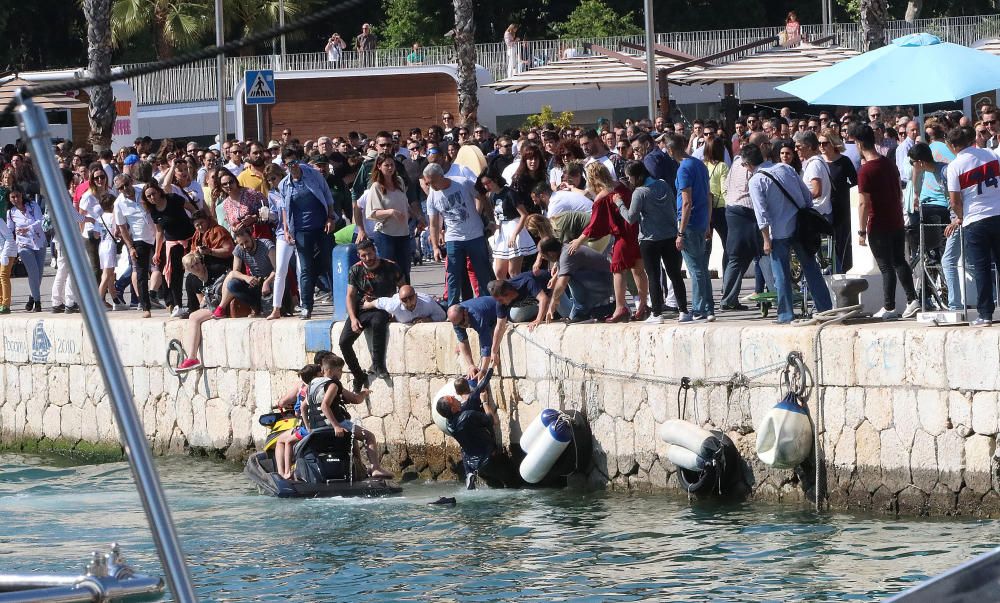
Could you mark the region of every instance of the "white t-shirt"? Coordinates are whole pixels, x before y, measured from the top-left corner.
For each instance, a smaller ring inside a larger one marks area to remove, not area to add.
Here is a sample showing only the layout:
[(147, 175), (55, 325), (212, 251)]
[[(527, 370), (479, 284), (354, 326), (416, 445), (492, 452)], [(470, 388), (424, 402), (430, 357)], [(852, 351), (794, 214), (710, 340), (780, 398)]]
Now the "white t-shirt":
[(821, 185), (821, 193), (819, 197), (813, 199), (814, 208), (822, 214), (828, 215), (832, 214), (831, 194), (832, 190), (829, 169), (820, 155), (814, 155), (805, 161), (802, 166), (802, 179), (810, 190), (812, 190), (812, 181), (819, 178)]
[(948, 192), (961, 192), (963, 204), (963, 224), (968, 225), (984, 218), (1000, 215), (1000, 161), (994, 151), (971, 147), (962, 150), (946, 168)]
[(510, 184), (517, 170), (520, 165), (520, 160), (516, 160), (502, 170), (501, 175), (506, 183)]
[(471, 169), (464, 165), (456, 163), (453, 163), (445, 174), (445, 177), (453, 179), (458, 178), (465, 178), (474, 182), (477, 179), (477, 175)]
[(593, 201), (581, 194), (573, 191), (555, 191), (550, 197), (548, 206), (545, 212), (546, 217), (551, 218), (567, 212), (586, 212), (588, 213), (592, 211)]
[(128, 199), (124, 194), (119, 194), (115, 202), (113, 214), (115, 226), (127, 226), (133, 241), (143, 241), (150, 244), (155, 244), (155, 227), (146, 207), (141, 200), (142, 188), (135, 185), (135, 200)]
[(79, 204), (80, 213), (86, 218), (91, 218), (95, 222), (85, 222), (82, 233), (84, 239), (90, 238), (90, 233), (98, 228), (101, 233), (100, 224), (100, 217), (103, 213), (101, 208), (99, 198), (88, 190), (81, 197)]
[(190, 201), (196, 208), (200, 210), (205, 208), (204, 193), (204, 189), (195, 182), (192, 182), (188, 187), (183, 188), (176, 184), (172, 184), (172, 191), (169, 191), (182, 197)]
[(446, 313), (441, 307), (431, 296), (424, 293), (417, 293), (416, 305), (412, 311), (407, 309), (400, 300), (398, 293), (392, 297), (380, 297), (375, 302), (376, 306), (392, 315), (398, 323), (408, 324), (419, 318), (428, 318), (433, 322), (443, 322), (446, 318)]
[(605, 155), (597, 158), (592, 157), (588, 157), (585, 161), (585, 166), (595, 161), (599, 161), (605, 165), (614, 180), (619, 179), (615, 169), (613, 162), (608, 155)]
[(443, 190), (429, 190), (427, 201), (427, 209), (430, 216), (441, 213), (444, 222), (446, 242), (457, 241), (468, 241), (484, 236), (484, 225), (481, 217), (476, 209), (474, 184), (470, 181), (465, 179), (451, 179), (451, 185)]
[(369, 234), (376, 232), (375, 227), (375, 222), (367, 217), (367, 210), (366, 212), (367, 203), (370, 192), (370, 187), (359, 197), (357, 204), (362, 216), (363, 215), (365, 232)]

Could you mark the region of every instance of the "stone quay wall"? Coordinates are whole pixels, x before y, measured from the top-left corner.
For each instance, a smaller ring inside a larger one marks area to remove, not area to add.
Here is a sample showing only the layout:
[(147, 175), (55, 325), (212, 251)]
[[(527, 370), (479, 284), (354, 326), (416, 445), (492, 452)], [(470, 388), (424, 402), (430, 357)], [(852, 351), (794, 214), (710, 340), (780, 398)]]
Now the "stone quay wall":
[[(666, 445), (655, 436), (659, 423), (678, 416), (728, 433), (754, 472), (752, 498), (809, 505), (811, 477), (763, 466), (754, 456), (755, 427), (783, 395), (778, 372), (754, 377), (748, 385), (720, 383), (711, 378), (746, 373), (782, 362), (790, 351), (801, 351), (808, 367), (815, 369), (814, 345), (819, 334), (823, 368), (808, 403), (820, 433), (820, 461), (828, 506), (908, 514), (1000, 516), (1000, 460), (996, 455), (1000, 418), (1000, 329), (928, 328), (907, 324), (801, 327), (716, 323), (697, 325), (543, 325), (530, 334), (523, 326), (503, 340), (501, 377), (493, 380), (505, 445), (518, 441), (522, 430), (544, 407), (584, 410), (596, 440), (593, 466), (584, 481), (592, 487), (644, 491), (679, 490), (675, 467), (666, 460)], [(265, 436), (255, 417), (296, 384), (295, 373), (315, 351), (336, 343), (342, 324), (322, 321), (228, 319), (204, 324), (203, 369), (178, 379), (165, 368), (167, 343), (182, 336), (186, 321), (114, 317), (111, 321), (125, 369), (153, 449), (158, 453), (205, 453), (243, 459)], [(8, 449), (79, 449), (117, 443), (117, 431), (91, 346), (79, 317), (28, 318), (15, 316), (0, 319), (3, 344), (0, 377), (0, 437)], [(373, 384), (370, 407), (358, 406), (355, 413), (383, 446), (385, 464), (404, 477), (455, 478), (459, 448), (432, 424), (429, 397), (461, 371), (450, 324), (391, 325), (388, 361), (392, 381)], [(560, 356), (594, 368), (650, 377), (632, 380), (591, 373), (560, 360)], [(679, 402), (677, 380), (690, 376), (694, 385), (685, 401)], [(355, 345), (364, 366), (369, 362), (363, 338)]]

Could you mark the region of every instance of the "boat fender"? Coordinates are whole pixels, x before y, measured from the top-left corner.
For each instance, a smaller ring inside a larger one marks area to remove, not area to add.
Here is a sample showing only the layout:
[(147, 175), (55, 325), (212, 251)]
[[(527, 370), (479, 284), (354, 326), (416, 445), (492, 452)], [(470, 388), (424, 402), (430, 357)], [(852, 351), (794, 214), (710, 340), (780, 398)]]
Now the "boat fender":
[(811, 453), (813, 445), (813, 426), (807, 410), (795, 392), (791, 392), (767, 413), (757, 430), (756, 453), (761, 461), (774, 468), (789, 469), (800, 465)]
[(719, 450), (721, 445), (718, 439), (709, 431), (682, 419), (673, 419), (665, 422), (659, 429), (659, 437), (665, 442), (688, 450), (705, 459), (710, 459)]
[(559, 418), (560, 414), (558, 410), (546, 408), (542, 410), (540, 414), (532, 421), (522, 434), (518, 444), (524, 452), (528, 454), (534, 443), (543, 432), (547, 428)]
[(557, 460), (566, 449), (573, 437), (572, 427), (567, 420), (557, 420), (547, 427), (532, 443), (531, 449), (521, 463), (519, 469), (520, 474), (524, 481), (533, 484), (540, 482), (547, 474)]
[(675, 465), (681, 468), (696, 472), (704, 471), (709, 462), (705, 459), (699, 456), (694, 452), (678, 445), (671, 445), (667, 451), (667, 459)]
[(441, 431), (447, 435), (453, 435), (451, 430), (448, 425), (447, 419), (437, 412), (437, 403), (443, 396), (453, 396), (457, 395), (453, 385), (450, 381), (442, 387), (430, 400), (430, 408), (432, 417), (435, 424)]

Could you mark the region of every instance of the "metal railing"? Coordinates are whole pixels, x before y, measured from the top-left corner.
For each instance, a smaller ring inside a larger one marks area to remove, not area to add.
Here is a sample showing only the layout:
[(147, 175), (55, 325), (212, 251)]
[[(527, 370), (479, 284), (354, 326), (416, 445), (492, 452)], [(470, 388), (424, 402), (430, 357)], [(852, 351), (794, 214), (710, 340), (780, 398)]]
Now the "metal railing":
[[(409, 60), (412, 48), (379, 49), (367, 52), (344, 51), (338, 62), (328, 62), (326, 52), (286, 54), (283, 66), (279, 55), (266, 55), (230, 57), (226, 60), (226, 95), (228, 99), (247, 69), (270, 69), (296, 71), (357, 68), (362, 67), (400, 67), (414, 64), (429, 65), (450, 64), (456, 60), (453, 46), (434, 46), (420, 49), (417, 62)], [(136, 91), (139, 106), (214, 100), (217, 95), (214, 59), (126, 80)], [(893, 21), (888, 24), (887, 39), (917, 32), (933, 33), (946, 41), (969, 46), (980, 40), (1000, 36), (1000, 14), (917, 20), (913, 23)], [(661, 33), (656, 35), (656, 42), (694, 56), (704, 56), (781, 34), (783, 26), (721, 30)], [(610, 48), (621, 48), (624, 43), (643, 44), (642, 36), (557, 40), (533, 40), (520, 43), (518, 66), (530, 68), (558, 59), (570, 47), (581, 53), (587, 43), (596, 44)], [(836, 23), (829, 25), (802, 25), (802, 35), (807, 40), (833, 35), (841, 46), (861, 50), (861, 31), (859, 23)], [(477, 44), (477, 60), (496, 80), (507, 78), (508, 58), (505, 43)], [(755, 51), (751, 49), (731, 55), (727, 61), (747, 55)], [(637, 54), (641, 52), (622, 48), (622, 53)]]

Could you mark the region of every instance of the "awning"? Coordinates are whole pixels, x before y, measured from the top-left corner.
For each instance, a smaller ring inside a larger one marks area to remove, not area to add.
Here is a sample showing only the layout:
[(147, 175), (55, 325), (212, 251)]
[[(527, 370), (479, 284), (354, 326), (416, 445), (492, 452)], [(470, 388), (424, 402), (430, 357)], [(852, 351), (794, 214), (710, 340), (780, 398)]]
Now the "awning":
[(688, 83), (703, 84), (713, 82), (734, 82), (767, 81), (794, 79), (806, 76), (859, 54), (855, 51), (837, 46), (815, 46), (803, 43), (793, 48), (778, 47), (762, 50), (746, 57), (731, 62), (705, 69), (689, 79)]
[[(46, 110), (67, 110), (77, 108), (87, 108), (88, 104), (72, 96), (62, 93), (37, 96), (32, 98), (33, 102), (38, 106)], [(28, 81), (17, 77), (14, 77), (0, 83), (0, 107), (5, 106), (14, 98), (14, 94), (17, 89), (23, 87), (38, 86), (39, 82)]]
[(990, 38), (977, 41), (977, 42), (972, 45), (972, 48), (992, 54), (996, 55), (1000, 55), (1000, 38)]
[[(578, 87), (592, 87), (599, 88), (644, 85), (647, 80), (646, 72), (626, 64), (616, 59), (605, 56), (583, 56), (554, 61), (517, 74), (512, 77), (485, 86), (499, 91), (516, 92), (528, 90), (533, 91), (564, 89)], [(701, 67), (693, 67), (669, 74), (670, 81), (678, 83), (688, 83), (693, 76), (703, 71)], [(656, 64), (658, 68), (667, 68), (677, 65), (678, 61), (663, 57), (657, 57)], [(629, 55), (645, 64), (645, 54)]]

